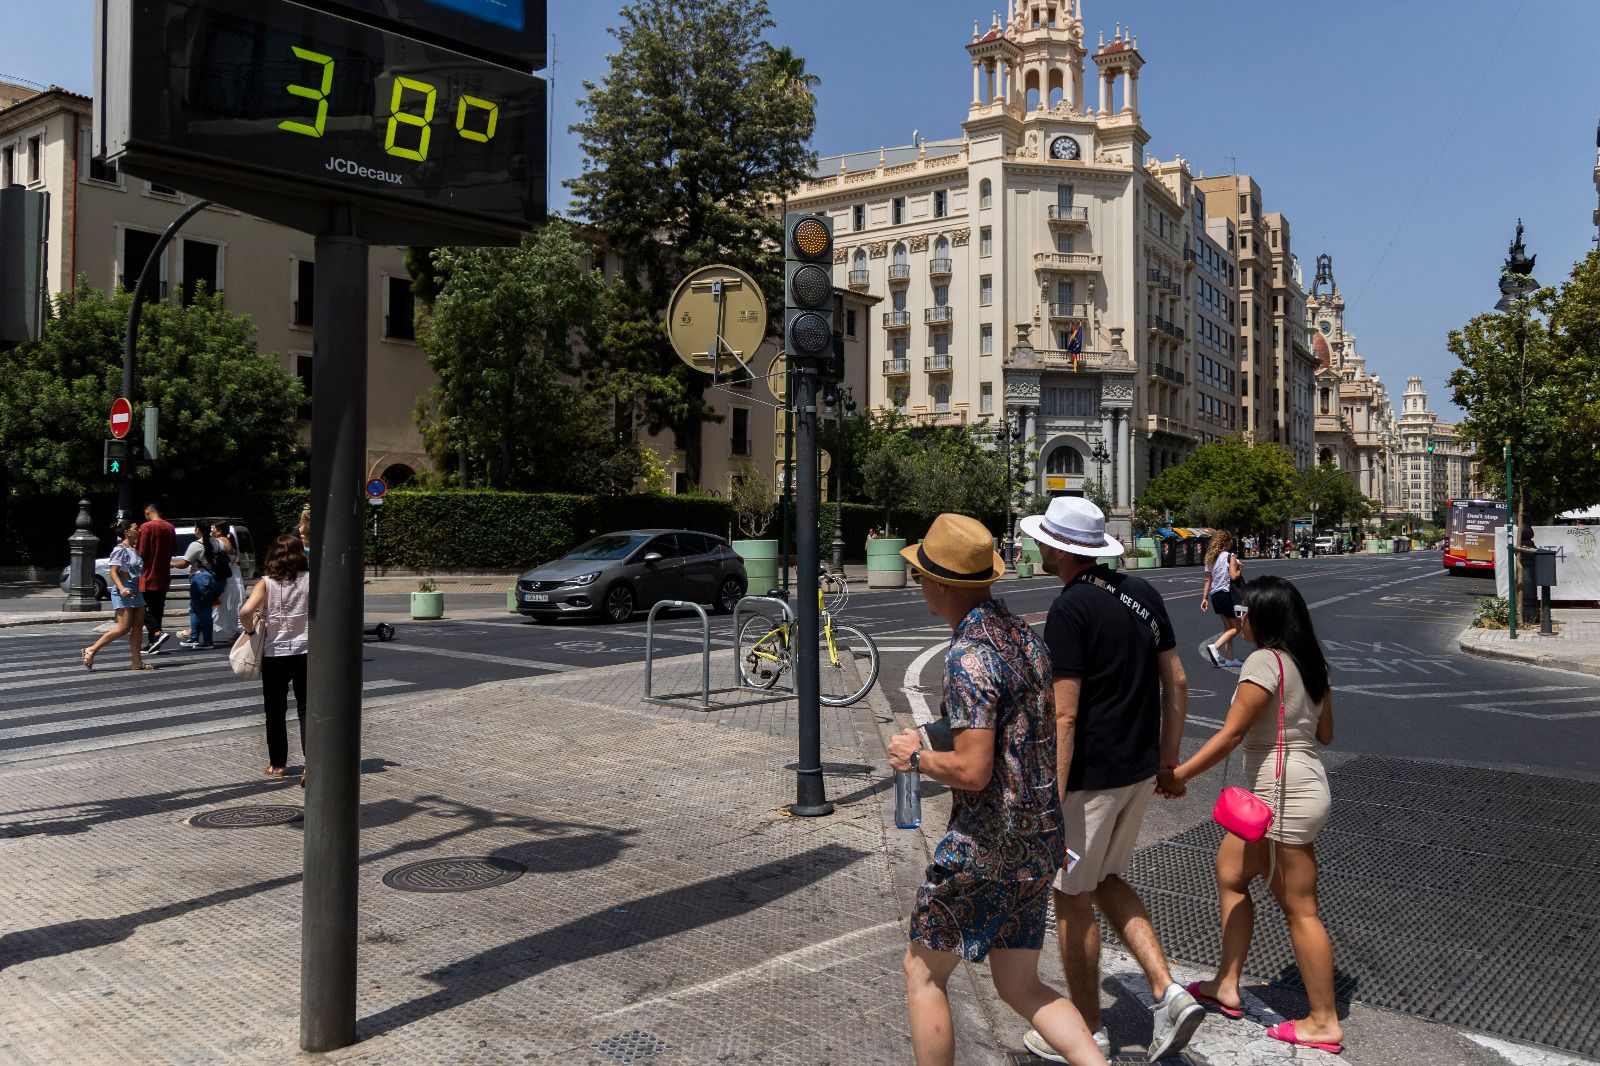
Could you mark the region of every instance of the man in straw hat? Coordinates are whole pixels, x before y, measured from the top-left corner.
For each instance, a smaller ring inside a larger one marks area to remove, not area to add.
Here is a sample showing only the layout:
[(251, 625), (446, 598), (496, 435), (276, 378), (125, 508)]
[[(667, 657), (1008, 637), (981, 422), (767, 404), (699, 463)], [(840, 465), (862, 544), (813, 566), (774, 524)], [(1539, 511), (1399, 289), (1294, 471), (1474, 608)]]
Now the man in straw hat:
[[(1080, 862), (1056, 875), (1054, 896), (1059, 948), (1071, 995), (1103, 1051), (1109, 1054), (1110, 1036), (1100, 1023), (1099, 931), (1094, 912), (1097, 907), (1143, 968), (1156, 1002), (1148, 1057), (1152, 1062), (1185, 1046), (1204, 1017), (1204, 1009), (1186, 989), (1174, 983), (1162, 948), (1141, 900), (1124, 879), (1159, 770), (1176, 766), (1186, 711), (1187, 685), (1168, 615), (1159, 593), (1143, 578), (1097, 565), (1097, 557), (1122, 555), (1122, 545), (1106, 534), (1104, 512), (1084, 497), (1053, 498), (1045, 514), (1021, 518), (1020, 528), (1039, 543), (1043, 567), (1061, 578), (1065, 586), (1047, 615), (1045, 634), (1052, 668), (1057, 738), (1056, 772), (1067, 841), (1083, 855)], [(1076, 1055), (1037, 1030), (1024, 1036), (1029, 1050), (1051, 1061), (1077, 1063)]]
[(901, 552), (916, 574), (931, 613), (949, 622), (955, 634), (945, 660), (944, 704), (953, 738), (953, 751), (926, 750), (916, 729), (901, 730), (889, 743), (890, 765), (898, 771), (916, 770), (952, 789), (952, 817), (917, 896), (904, 963), (913, 1051), (919, 1066), (954, 1062), (954, 1039), (946, 986), (959, 959), (990, 960), (992, 979), (1002, 999), (1080, 1064), (1105, 1062), (1075, 1006), (1040, 981), (1036, 969), (1046, 927), (1049, 886), (1065, 852), (1054, 777), (1055, 734), (1046, 650), (1027, 624), (991, 596), (991, 587), (1004, 571), (988, 529), (974, 518), (942, 513), (921, 543)]

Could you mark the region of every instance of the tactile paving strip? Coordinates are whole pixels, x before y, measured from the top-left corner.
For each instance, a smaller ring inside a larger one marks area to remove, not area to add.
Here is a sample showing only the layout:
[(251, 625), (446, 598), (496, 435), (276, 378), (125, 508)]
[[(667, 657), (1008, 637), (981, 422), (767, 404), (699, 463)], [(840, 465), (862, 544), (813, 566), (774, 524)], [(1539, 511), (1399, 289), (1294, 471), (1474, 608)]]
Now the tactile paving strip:
[[(1340, 995), (1444, 1023), (1597, 1057), (1600, 1052), (1600, 863), (1600, 798), (1563, 780), (1364, 755), (1329, 773), (1335, 812), (1317, 842), (1320, 905), (1334, 948), (1336, 989)], [(1207, 822), (1135, 855), (1128, 878), (1143, 895), (1169, 956), (1204, 965), (1215, 964), (1220, 945), (1213, 865), (1222, 830)], [(1260, 878), (1251, 888), (1258, 914), (1247, 973), (1302, 989), (1284, 921)]]
[(250, 828), (283, 825), (298, 821), (303, 817), (302, 807), (287, 805), (248, 805), (216, 809), (197, 814), (189, 819), (189, 824), (195, 828), (224, 829)]

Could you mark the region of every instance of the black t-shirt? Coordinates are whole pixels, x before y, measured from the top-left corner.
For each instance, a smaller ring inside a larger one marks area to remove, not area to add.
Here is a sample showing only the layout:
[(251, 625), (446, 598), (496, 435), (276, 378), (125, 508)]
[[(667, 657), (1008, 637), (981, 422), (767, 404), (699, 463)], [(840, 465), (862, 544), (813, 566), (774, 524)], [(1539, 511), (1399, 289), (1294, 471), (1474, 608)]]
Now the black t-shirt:
[(1044, 632), (1055, 679), (1080, 679), (1081, 688), (1072, 759), (1066, 787), (1070, 791), (1109, 789), (1129, 785), (1155, 775), (1158, 769), (1161, 709), (1157, 654), (1175, 647), (1174, 632), (1161, 597), (1149, 583), (1133, 575), (1096, 566), (1065, 586), (1049, 611)]

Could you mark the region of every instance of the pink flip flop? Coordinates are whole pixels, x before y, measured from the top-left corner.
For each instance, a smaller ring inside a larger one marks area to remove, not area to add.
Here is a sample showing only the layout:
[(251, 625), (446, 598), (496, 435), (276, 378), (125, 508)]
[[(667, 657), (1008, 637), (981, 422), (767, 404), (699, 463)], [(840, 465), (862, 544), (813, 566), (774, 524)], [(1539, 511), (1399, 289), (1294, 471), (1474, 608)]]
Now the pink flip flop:
[(1295, 1022), (1291, 1020), (1282, 1022), (1267, 1029), (1267, 1035), (1272, 1038), (1292, 1045), (1301, 1046), (1331, 1054), (1339, 1054), (1344, 1050), (1341, 1044), (1302, 1040), (1296, 1034)]
[(1218, 1011), (1225, 1016), (1232, 1019), (1242, 1018), (1244, 1014), (1242, 1007), (1233, 1007), (1225, 1004), (1213, 997), (1205, 994), (1199, 990), (1200, 982), (1193, 982), (1186, 986), (1186, 990), (1198, 1002), (1207, 1007)]

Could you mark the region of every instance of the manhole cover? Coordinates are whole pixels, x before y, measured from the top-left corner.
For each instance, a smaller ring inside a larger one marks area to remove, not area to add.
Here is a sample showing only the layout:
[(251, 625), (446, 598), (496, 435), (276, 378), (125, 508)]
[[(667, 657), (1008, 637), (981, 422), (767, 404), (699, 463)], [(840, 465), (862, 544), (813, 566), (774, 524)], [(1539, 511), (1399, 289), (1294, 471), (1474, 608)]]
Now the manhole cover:
[(479, 856), (429, 860), (409, 864), (390, 871), (381, 878), (384, 884), (397, 890), (416, 892), (456, 892), (477, 890), (506, 884), (519, 878), (527, 869), (522, 865), (504, 858)]
[(636, 1029), (624, 1034), (611, 1037), (594, 1045), (594, 1048), (623, 1063), (630, 1063), (647, 1059), (667, 1049), (669, 1044), (652, 1035)]
[(300, 807), (284, 805), (249, 805), (237, 807), (223, 808), (200, 813), (189, 819), (189, 825), (200, 828), (221, 829), (249, 828), (289, 824), (301, 820), (304, 811)]

